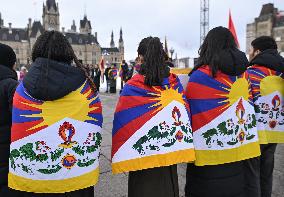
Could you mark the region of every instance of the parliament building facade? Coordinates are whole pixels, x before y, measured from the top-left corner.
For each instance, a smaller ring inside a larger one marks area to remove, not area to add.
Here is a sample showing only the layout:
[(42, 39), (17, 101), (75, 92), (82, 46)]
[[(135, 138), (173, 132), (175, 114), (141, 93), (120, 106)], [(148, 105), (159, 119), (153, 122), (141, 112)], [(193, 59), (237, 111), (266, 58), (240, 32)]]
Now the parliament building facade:
[[(60, 31), (60, 16), (58, 3), (54, 0), (46, 0), (46, 2), (43, 6), (42, 22), (38, 21), (33, 21), (30, 17), (26, 28), (16, 28), (12, 27), (12, 23), (9, 23), (6, 27), (0, 13), (0, 42), (11, 46), (14, 50), (17, 56), (17, 65), (25, 65), (30, 63), (32, 49), (36, 40), (44, 31), (53, 30)], [(120, 63), (124, 58), (124, 45), (122, 28), (120, 31), (120, 36), (118, 46), (115, 45), (113, 31), (111, 34), (111, 41), (109, 47), (103, 47), (99, 44), (97, 32), (92, 35), (92, 26), (86, 15), (80, 22), (80, 26), (78, 30), (74, 19), (70, 29), (66, 31), (65, 28), (61, 28), (61, 31), (66, 37), (72, 46), (78, 59), (82, 60), (84, 64), (98, 64), (103, 54), (106, 62), (113, 63)]]

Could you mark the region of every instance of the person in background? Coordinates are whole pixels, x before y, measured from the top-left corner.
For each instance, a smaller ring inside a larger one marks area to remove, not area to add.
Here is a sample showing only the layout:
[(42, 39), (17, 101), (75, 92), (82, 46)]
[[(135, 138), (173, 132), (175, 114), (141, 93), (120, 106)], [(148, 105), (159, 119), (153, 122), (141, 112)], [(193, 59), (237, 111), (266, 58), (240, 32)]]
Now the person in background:
[(10, 145), (12, 118), (12, 107), (13, 97), (16, 87), (18, 83), (17, 74), (15, 70), (16, 64), (15, 66), (16, 60), (16, 55), (11, 47), (0, 43), (0, 197), (7, 197), (15, 195), (8, 189), (8, 181), (9, 163)]
[(170, 68), (174, 68), (175, 67), (173, 63), (172, 64), (172, 59), (168, 56), (166, 52), (164, 52), (164, 56), (166, 65)]
[(274, 159), (274, 154), (278, 143), (284, 143), (284, 58), (280, 56), (277, 50), (277, 45), (274, 39), (268, 36), (262, 36), (252, 41), (250, 52), (250, 66), (248, 71), (251, 81), (251, 86), (253, 94), (257, 122), (257, 126), (260, 140), (261, 154), (260, 158), (254, 158), (245, 162), (245, 165), (250, 183), (247, 188), (247, 196), (260, 197), (271, 197), (273, 181)]
[(94, 65), (90, 64), (87, 64), (86, 67), (88, 70), (90, 76), (93, 81), (94, 81), (94, 76), (95, 78), (94, 71)]
[(117, 83), (118, 71), (116, 64), (112, 64), (108, 72), (109, 86), (109, 92), (112, 93), (116, 93), (116, 87)]
[(94, 78), (94, 82), (97, 88), (98, 93), (100, 88), (101, 73), (100, 68), (99, 70), (99, 66), (97, 63), (94, 67), (93, 72)]
[(110, 81), (109, 76), (109, 72), (111, 68), (112, 67), (108, 64), (107, 63), (107, 68), (106, 68), (104, 73), (106, 80), (106, 93), (110, 92), (109, 91)]
[(190, 74), (189, 81), (186, 91), (186, 95), (188, 99), (191, 111), (191, 117), (193, 133), (193, 138), (196, 155), (196, 161), (192, 164), (188, 164), (187, 168), (185, 192), (187, 197), (243, 197), (245, 194), (245, 177), (243, 161), (260, 155), (255, 115), (251, 91), (249, 85), (249, 78), (246, 72), (247, 67), (249, 63), (245, 54), (238, 49), (232, 33), (227, 28), (221, 27), (216, 27), (209, 32), (199, 50), (198, 64), (194, 68)]
[(122, 90), (125, 83), (127, 82), (129, 69), (128, 66), (128, 65), (125, 60), (123, 60), (121, 66), (120, 71), (119, 75), (120, 73), (121, 81), (121, 90)]
[(138, 57), (136, 57), (135, 62), (133, 74), (134, 75), (138, 73), (139, 73), (139, 72), (141, 68), (141, 64), (143, 63), (140, 62), (140, 58)]
[(21, 68), (20, 73), (19, 82), (23, 81), (23, 80), (27, 73), (28, 72), (26, 67), (24, 66), (22, 67)]
[[(98, 167), (99, 153), (101, 141), (101, 130), (103, 120), (101, 103), (96, 92), (96, 88), (93, 81), (90, 77), (88, 70), (78, 60), (71, 45), (62, 33), (55, 31), (46, 31), (36, 39), (32, 52), (32, 65), (28, 73), (16, 89), (13, 102), (10, 154), (10, 165), (8, 179), (8, 185), (11, 189), (19, 191), (22, 197), (94, 197), (94, 186), (98, 180), (99, 172)], [(71, 65), (73, 61), (76, 65)]]

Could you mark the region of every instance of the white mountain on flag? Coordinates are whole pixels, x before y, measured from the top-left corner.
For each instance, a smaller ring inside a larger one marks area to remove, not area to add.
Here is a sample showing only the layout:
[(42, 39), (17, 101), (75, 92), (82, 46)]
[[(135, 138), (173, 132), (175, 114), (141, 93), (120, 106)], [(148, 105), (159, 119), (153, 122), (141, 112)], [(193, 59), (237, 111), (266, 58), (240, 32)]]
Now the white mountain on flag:
[(243, 144), (248, 144), (254, 142), (258, 140), (256, 125), (256, 120), (253, 107), (247, 101), (240, 97), (240, 99), (219, 116), (217, 117), (208, 124), (193, 133), (195, 141), (199, 141), (198, 146), (194, 146), (196, 150), (221, 150), (235, 148), (240, 146)]

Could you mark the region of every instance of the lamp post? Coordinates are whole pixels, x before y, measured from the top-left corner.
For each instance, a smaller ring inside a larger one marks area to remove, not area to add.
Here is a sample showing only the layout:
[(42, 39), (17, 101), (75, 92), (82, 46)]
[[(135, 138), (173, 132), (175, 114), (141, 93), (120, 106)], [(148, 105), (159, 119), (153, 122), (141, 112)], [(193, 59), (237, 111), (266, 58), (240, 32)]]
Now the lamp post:
[(170, 50), (171, 58), (173, 61), (173, 55), (175, 51), (172, 47)]

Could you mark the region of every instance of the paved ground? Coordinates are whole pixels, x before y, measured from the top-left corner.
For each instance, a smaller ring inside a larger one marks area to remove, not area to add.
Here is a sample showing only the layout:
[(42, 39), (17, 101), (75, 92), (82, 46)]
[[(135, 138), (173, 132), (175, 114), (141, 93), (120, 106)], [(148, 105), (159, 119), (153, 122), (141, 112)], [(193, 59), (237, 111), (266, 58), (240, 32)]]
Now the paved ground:
[[(127, 174), (116, 175), (112, 175), (111, 170), (110, 156), (111, 152), (111, 133), (114, 110), (117, 101), (118, 95), (113, 95), (101, 94), (101, 98), (103, 105), (104, 122), (103, 131), (103, 139), (100, 162), (101, 171), (99, 183), (95, 187), (95, 197), (127, 197), (127, 181), (128, 177)], [(280, 145), (277, 150), (275, 164), (274, 178), (273, 197), (284, 197), (284, 145)], [(185, 172), (186, 168), (185, 165), (179, 165), (178, 167), (180, 190), (180, 196), (184, 196), (183, 190), (185, 183)]]

